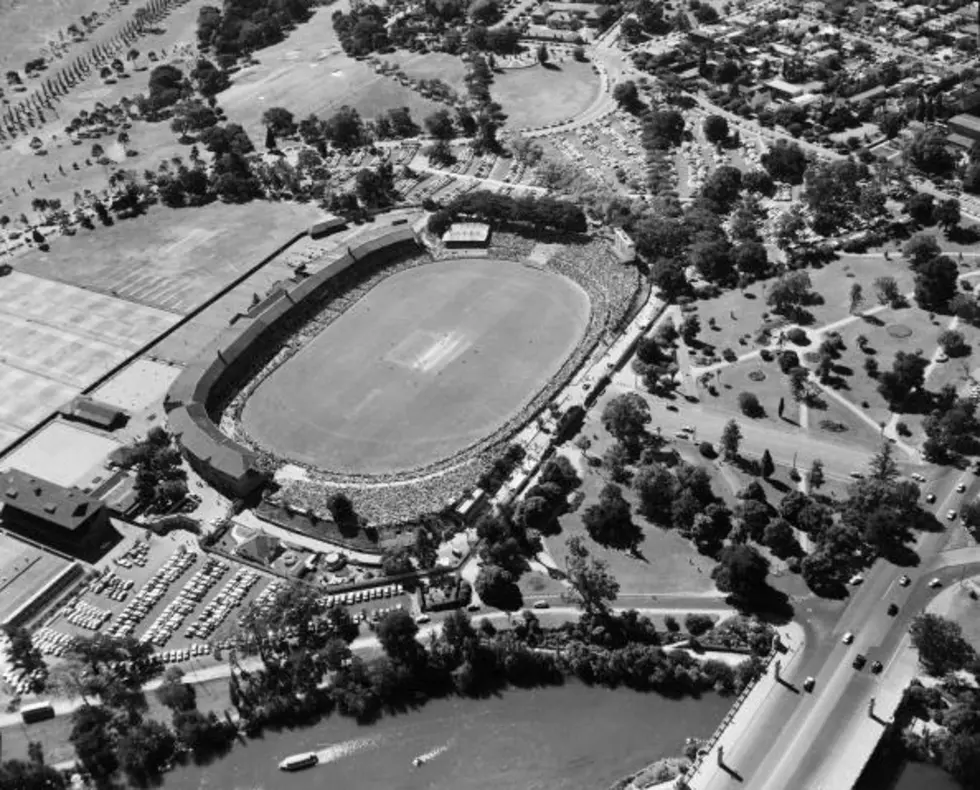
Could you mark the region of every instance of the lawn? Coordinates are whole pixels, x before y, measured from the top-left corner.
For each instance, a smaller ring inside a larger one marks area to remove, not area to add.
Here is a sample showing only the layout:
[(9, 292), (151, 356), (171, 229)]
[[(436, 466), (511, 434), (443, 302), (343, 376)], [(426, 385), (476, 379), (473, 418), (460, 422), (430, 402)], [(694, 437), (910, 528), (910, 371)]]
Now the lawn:
[[(592, 555), (607, 562), (621, 587), (621, 596), (634, 596), (678, 593), (697, 595), (715, 592), (715, 587), (709, 576), (715, 562), (697, 552), (693, 545), (676, 532), (653, 525), (634, 513), (634, 521), (641, 526), (644, 536), (638, 548), (641, 559), (629, 555), (625, 552), (605, 548), (590, 538), (582, 522), (582, 514), (587, 507), (597, 501), (600, 491), (607, 481), (604, 476), (604, 470), (589, 468), (584, 475), (582, 490), (586, 497), (576, 510), (560, 518), (561, 533), (545, 538), (547, 549), (561, 569), (565, 566), (566, 549), (565, 542), (570, 536), (581, 536)], [(594, 423), (589, 422), (583, 434), (597, 437), (589, 451), (590, 456), (601, 456), (608, 443), (608, 436)], [(715, 493), (722, 495), (727, 486), (724, 480), (716, 479), (714, 483)], [(635, 499), (627, 486), (623, 486), (624, 493), (635, 507)]]
[[(849, 293), (854, 282), (862, 286), (865, 310), (877, 307), (873, 284), (876, 277), (893, 276), (902, 292), (909, 292), (912, 287), (911, 275), (904, 263), (894, 259), (889, 261), (881, 257), (844, 256), (820, 269), (808, 271), (812, 284), (812, 290), (823, 298), (823, 303), (807, 307), (814, 319), (807, 327), (818, 328), (825, 324), (849, 318)], [(770, 320), (776, 318), (766, 303), (766, 293), (772, 280), (752, 285), (745, 289), (729, 291), (716, 298), (697, 302), (697, 311), (702, 327), (700, 339), (713, 345), (720, 351), (728, 347), (742, 354), (754, 347), (753, 338), (767, 316)], [(713, 331), (710, 327), (712, 319), (719, 328)], [(747, 346), (739, 345), (739, 339), (746, 340)]]
[(452, 456), (494, 432), (521, 409), (554, 375), (579, 342), (589, 318), (588, 296), (573, 283), (550, 273), (502, 261), (438, 262), (401, 272), (384, 280), (259, 385), (242, 410), (243, 426), (258, 443), (282, 455), (326, 469), (362, 474), (375, 474), (416, 469)]
[(255, 202), (244, 205), (215, 203), (201, 208), (175, 210), (157, 206), (141, 217), (118, 221), (111, 227), (98, 226), (93, 230), (80, 230), (77, 235), (53, 238), (50, 252), (32, 251), (18, 260), (17, 269), (42, 277), (65, 282), (176, 313), (185, 313), (320, 217), (322, 212), (313, 205)]
[(599, 95), (600, 81), (591, 64), (574, 61), (566, 61), (559, 65), (546, 67), (538, 65), (532, 67), (509, 70), (502, 74), (497, 74), (491, 87), (491, 94), (495, 101), (499, 102), (508, 118), (507, 127), (513, 130), (540, 127), (570, 119), (587, 109)]
[[(348, 57), (341, 48), (332, 24), (331, 14), (345, 4), (338, 3), (318, 10), (312, 19), (292, 32), (285, 41), (255, 54), (261, 64), (244, 69), (234, 77), (232, 87), (218, 97), (231, 120), (241, 123), (255, 140), (263, 139), (262, 112), (271, 107), (284, 107), (300, 119), (312, 113), (324, 118), (345, 104), (354, 107), (367, 120), (388, 109), (407, 106), (416, 122), (421, 123), (425, 116), (444, 105), (429, 100), (387, 76), (375, 73), (369, 63)], [(453, 85), (461, 78), (462, 63), (454, 58), (455, 64), (447, 63), (448, 56), (407, 54), (388, 59), (399, 62), (407, 74), (417, 78), (438, 76)]]

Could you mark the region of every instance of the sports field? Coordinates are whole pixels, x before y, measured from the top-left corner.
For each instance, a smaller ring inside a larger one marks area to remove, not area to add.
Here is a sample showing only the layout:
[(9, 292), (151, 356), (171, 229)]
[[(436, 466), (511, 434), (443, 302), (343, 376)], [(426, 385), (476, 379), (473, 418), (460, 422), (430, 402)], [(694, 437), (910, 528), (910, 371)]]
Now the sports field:
[(416, 469), (454, 455), (493, 432), (518, 413), (559, 369), (581, 339), (589, 319), (589, 299), (577, 285), (554, 274), (509, 262), (482, 259), (434, 263), (399, 273), (383, 281), (259, 385), (242, 412), (243, 427), (258, 443), (280, 455), (329, 470), (361, 474), (381, 474)]

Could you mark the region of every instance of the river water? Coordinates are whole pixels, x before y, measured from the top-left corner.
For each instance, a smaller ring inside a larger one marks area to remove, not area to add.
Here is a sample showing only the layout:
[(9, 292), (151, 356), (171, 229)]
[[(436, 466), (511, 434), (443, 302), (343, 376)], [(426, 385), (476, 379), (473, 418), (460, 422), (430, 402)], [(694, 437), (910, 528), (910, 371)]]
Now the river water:
[[(484, 700), (455, 699), (438, 700), (407, 714), (388, 716), (364, 728), (338, 715), (309, 728), (266, 733), (263, 737), (235, 746), (228, 755), (205, 766), (184, 765), (165, 775), (164, 790), (317, 790), (328, 788), (395, 790), (603, 790), (613, 782), (659, 758), (678, 754), (687, 736), (708, 737), (723, 717), (732, 701), (710, 693), (699, 699), (674, 700), (624, 689), (610, 690), (590, 687), (574, 682), (563, 687), (509, 692)], [(321, 764), (298, 773), (282, 773), (276, 764), (287, 755), (307, 751), (318, 751)], [(430, 759), (417, 769), (412, 766), (413, 758), (424, 754)]]

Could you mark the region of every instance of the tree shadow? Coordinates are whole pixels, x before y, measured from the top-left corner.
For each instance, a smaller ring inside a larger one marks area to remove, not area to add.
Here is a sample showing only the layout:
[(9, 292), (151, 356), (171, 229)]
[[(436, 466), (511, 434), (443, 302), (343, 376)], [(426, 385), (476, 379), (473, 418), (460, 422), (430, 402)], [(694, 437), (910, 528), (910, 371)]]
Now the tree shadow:
[(861, 318), (864, 322), (873, 325), (871, 326), (882, 327), (886, 324), (883, 320), (874, 315), (862, 314)]

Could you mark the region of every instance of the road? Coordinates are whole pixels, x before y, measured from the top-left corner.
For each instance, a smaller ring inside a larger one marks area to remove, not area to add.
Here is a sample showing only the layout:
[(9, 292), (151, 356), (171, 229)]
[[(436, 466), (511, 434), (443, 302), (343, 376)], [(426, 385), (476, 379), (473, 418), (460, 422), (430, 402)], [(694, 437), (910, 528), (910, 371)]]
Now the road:
[[(693, 785), (698, 790), (731, 790), (748, 787), (761, 790), (819, 790), (826, 788), (845, 790), (857, 779), (913, 670), (905, 650), (908, 625), (939, 591), (929, 588), (931, 578), (938, 578), (944, 587), (967, 575), (980, 573), (980, 549), (975, 548), (939, 553), (947, 538), (946, 532), (923, 533), (915, 548), (923, 560), (918, 568), (903, 570), (881, 560), (868, 572), (830, 633), (814, 633), (813, 623), (806, 623), (807, 644), (803, 654), (784, 674), (787, 683), (727, 742), (723, 760), (729, 771), (715, 768)], [(933, 510), (939, 517), (976, 493), (977, 483), (970, 475), (948, 474), (931, 488), (938, 494)], [(882, 674), (875, 677), (867, 666), (859, 672), (850, 664), (858, 652), (885, 665)], [(802, 681), (811, 675), (817, 681), (813, 694), (802, 693)], [(904, 571), (913, 579), (909, 588), (901, 587), (896, 580)], [(869, 702), (875, 696), (880, 720), (869, 717)], [(901, 608), (895, 617), (887, 615), (887, 604), (893, 602)], [(843, 645), (842, 636), (849, 631), (856, 635), (853, 645)], [(957, 493), (954, 486), (962, 480), (970, 487), (964, 494)]]

